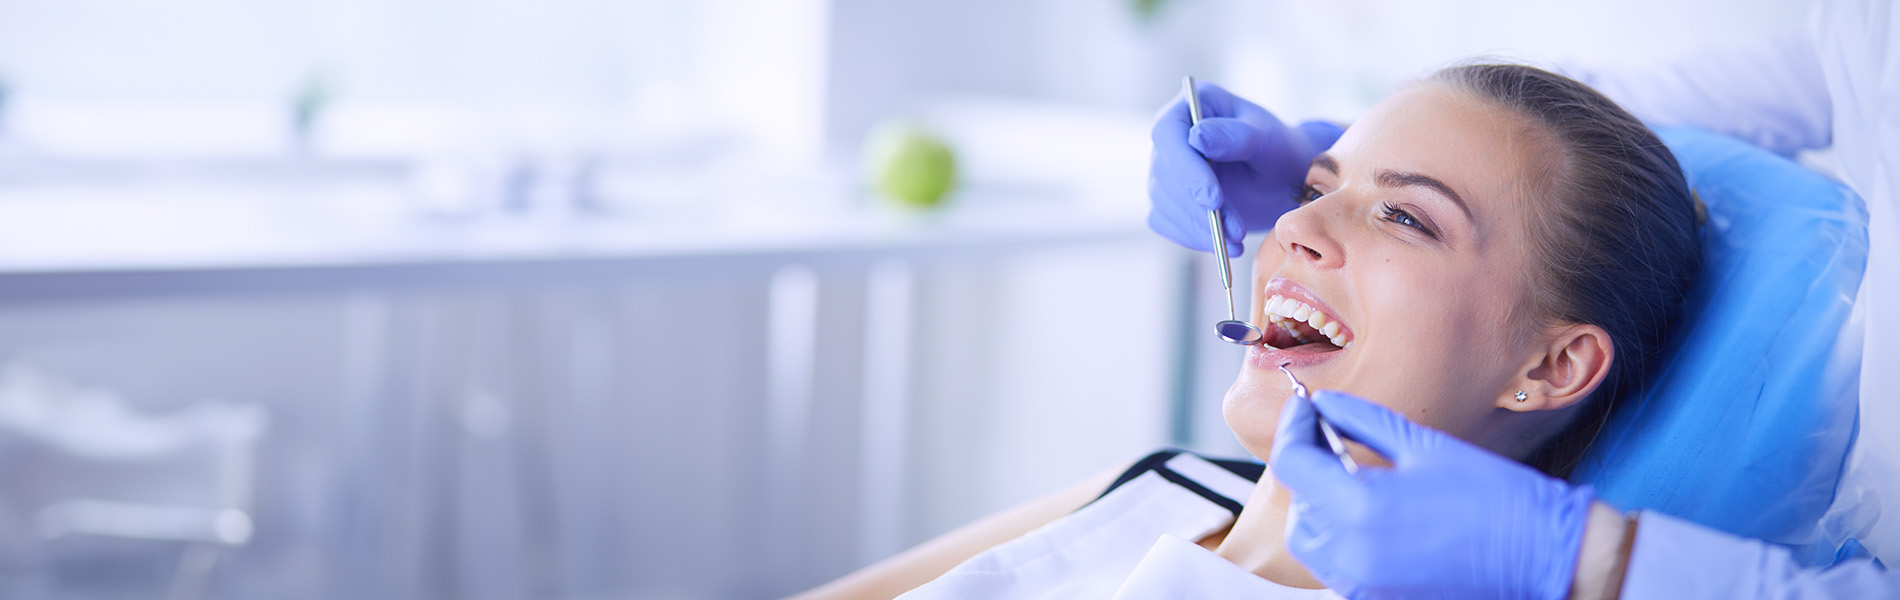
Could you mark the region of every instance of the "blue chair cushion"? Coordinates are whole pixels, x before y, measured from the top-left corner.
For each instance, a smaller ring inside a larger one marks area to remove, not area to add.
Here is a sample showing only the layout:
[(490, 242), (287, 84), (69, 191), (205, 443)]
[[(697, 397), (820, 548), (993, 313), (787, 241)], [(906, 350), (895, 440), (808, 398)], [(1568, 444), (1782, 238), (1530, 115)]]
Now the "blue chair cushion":
[(1601, 499), (1624, 510), (1652, 509), (1744, 536), (1766, 539), (1795, 547), (1808, 562), (1826, 562), (1845, 540), (1826, 538), (1817, 525), (1832, 503), (1849, 450), (1857, 433), (1859, 333), (1847, 325), (1865, 265), (1868, 241), (1861, 199), (1844, 186), (1785, 159), (1740, 141), (1694, 128), (1668, 128), (1658, 132), (1673, 151), (1708, 209), (1702, 275), (1688, 298), (1673, 342), (1656, 360), (1640, 396), (1619, 406), (1571, 478), (1595, 486)]

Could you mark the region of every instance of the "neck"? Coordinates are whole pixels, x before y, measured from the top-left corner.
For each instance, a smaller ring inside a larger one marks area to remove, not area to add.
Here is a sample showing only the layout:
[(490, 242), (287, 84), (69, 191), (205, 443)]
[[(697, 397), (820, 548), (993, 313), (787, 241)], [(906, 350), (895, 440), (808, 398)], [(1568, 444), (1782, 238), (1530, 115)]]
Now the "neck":
[(1215, 551), (1217, 555), (1272, 582), (1298, 588), (1319, 589), (1324, 587), (1286, 549), (1284, 533), (1291, 500), (1289, 493), (1273, 480), (1269, 471), (1255, 488), (1246, 505), (1235, 521), (1230, 531)]

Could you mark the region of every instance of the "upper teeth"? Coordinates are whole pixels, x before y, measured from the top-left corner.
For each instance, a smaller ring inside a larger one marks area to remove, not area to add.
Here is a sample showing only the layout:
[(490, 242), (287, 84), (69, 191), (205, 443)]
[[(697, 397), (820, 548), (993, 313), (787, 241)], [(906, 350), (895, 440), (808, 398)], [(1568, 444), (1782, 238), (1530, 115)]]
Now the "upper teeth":
[(1304, 339), (1287, 321), (1303, 322), (1322, 334), (1334, 345), (1343, 348), (1350, 342), (1337, 321), (1329, 321), (1322, 312), (1309, 305), (1294, 299), (1274, 295), (1266, 302), (1265, 311), (1269, 323), (1281, 326), (1303, 342), (1312, 341)]

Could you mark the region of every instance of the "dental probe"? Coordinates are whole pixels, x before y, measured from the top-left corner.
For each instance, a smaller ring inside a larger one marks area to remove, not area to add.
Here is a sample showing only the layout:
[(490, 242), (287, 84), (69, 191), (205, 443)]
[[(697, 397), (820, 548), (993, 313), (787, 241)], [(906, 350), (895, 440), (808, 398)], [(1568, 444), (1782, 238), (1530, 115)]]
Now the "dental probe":
[[(1342, 438), (1326, 418), (1316, 412), (1316, 418), (1319, 430), (1333, 453), (1338, 457), (1349, 474), (1356, 474), (1358, 467), (1357, 463), (1349, 454)], [(1288, 368), (1285, 363), (1277, 367), (1291, 380), (1293, 394), (1310, 401), (1310, 396), (1307, 389), (1294, 375)]]
[[(1227, 242), (1223, 229), (1220, 210), (1216, 208), (1208, 211), (1214, 247), (1229, 309), (1229, 319), (1216, 323), (1217, 336), (1222, 340), (1237, 344), (1248, 345), (1257, 343), (1264, 339), (1264, 332), (1248, 323), (1237, 319), (1232, 290), (1232, 277)], [(1183, 82), (1192, 125), (1201, 122), (1202, 112), (1193, 76), (1185, 76)]]

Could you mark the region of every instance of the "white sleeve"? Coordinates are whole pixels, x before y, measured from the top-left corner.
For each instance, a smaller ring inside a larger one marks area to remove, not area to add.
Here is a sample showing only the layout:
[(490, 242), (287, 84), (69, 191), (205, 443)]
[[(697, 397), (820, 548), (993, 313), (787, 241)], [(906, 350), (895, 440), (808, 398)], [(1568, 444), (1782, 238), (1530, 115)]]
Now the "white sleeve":
[(1846, 562), (1827, 569), (1804, 569), (1795, 564), (1786, 549), (1759, 541), (1732, 536), (1660, 514), (1644, 512), (1639, 520), (1621, 597), (1632, 599), (1667, 598), (1776, 599), (1809, 598), (1900, 598), (1900, 574), (1885, 570), (1872, 561), (1860, 560)]
[(1673, 63), (1644, 68), (1602, 69), (1578, 65), (1562, 65), (1562, 71), (1598, 90), (1651, 126), (1692, 125), (1738, 138), (1787, 157), (1799, 150), (1831, 145), (1831, 104), (1817, 49), (1806, 34), (1791, 33), (1740, 49), (1700, 54)]

